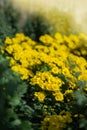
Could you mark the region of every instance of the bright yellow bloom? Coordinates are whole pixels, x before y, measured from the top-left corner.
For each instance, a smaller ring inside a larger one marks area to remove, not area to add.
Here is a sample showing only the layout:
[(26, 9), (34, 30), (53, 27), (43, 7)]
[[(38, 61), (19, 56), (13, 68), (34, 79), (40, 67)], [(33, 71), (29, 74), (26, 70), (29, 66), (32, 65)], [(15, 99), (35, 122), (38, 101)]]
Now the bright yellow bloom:
[(50, 35), (46, 34), (45, 35), (40, 37), (39, 40), (47, 45), (49, 45), (53, 43), (53, 39)]
[(5, 42), (5, 44), (9, 45), (12, 44), (12, 39), (8, 37), (6, 37)]
[(43, 102), (45, 98), (46, 95), (42, 92), (35, 92), (34, 95), (40, 102)]
[(54, 37), (57, 41), (59, 43), (63, 43), (64, 41), (63, 36), (59, 33), (55, 33)]
[(59, 90), (58, 92), (54, 92), (53, 95), (55, 96), (55, 100), (58, 101), (63, 101), (64, 99), (63, 95)]

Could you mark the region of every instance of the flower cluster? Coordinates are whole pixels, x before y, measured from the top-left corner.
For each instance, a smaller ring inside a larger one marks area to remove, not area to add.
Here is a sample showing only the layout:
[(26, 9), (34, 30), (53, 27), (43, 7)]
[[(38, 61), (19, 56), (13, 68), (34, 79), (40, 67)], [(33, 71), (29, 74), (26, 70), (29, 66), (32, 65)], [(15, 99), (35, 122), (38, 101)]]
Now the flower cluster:
[(55, 130), (63, 130), (63, 128), (66, 128), (66, 122), (67, 124), (72, 122), (71, 114), (70, 113), (66, 111), (62, 111), (59, 115), (52, 115), (45, 117), (43, 122), (42, 123), (42, 130), (47, 130), (45, 129), (52, 130), (55, 128)]
[[(2, 52), (10, 61), (10, 66), (12, 70), (21, 74), (21, 79), (23, 80), (27, 80), (32, 88), (34, 88), (34, 94), (32, 93), (36, 101), (38, 100), (40, 102), (47, 106), (47, 108), (45, 108), (46, 112), (50, 109), (50, 113), (53, 113), (58, 115), (53, 115), (48, 117), (48, 114), (46, 114), (44, 120), (42, 124), (49, 122), (48, 130), (49, 129), (50, 130), (55, 128), (55, 130), (61, 129), (59, 130), (61, 130), (66, 127), (66, 123), (69, 123), (72, 121), (70, 113), (65, 112), (67, 113), (63, 116), (60, 112), (59, 114), (60, 109), (56, 110), (55, 104), (58, 103), (62, 104), (67, 105), (67, 109), (71, 109), (75, 100), (75, 96), (74, 92), (76, 91), (80, 91), (81, 87), (83, 87), (84, 91), (85, 95), (86, 94), (87, 86), (87, 63), (86, 58), (87, 52), (86, 47), (87, 49), (87, 36), (83, 34), (73, 35), (73, 34), (69, 36), (61, 35), (60, 33), (56, 33), (52, 38), (50, 35), (46, 34), (40, 37), (39, 42), (36, 42), (31, 39), (23, 34), (18, 34), (13, 38), (11, 38), (7, 37), (3, 46), (2, 47)], [(51, 107), (48, 103), (52, 103)], [(68, 122), (67, 118), (69, 118), (69, 122)], [(47, 128), (43, 127), (43, 130)], [(53, 121), (54, 125), (52, 123)]]

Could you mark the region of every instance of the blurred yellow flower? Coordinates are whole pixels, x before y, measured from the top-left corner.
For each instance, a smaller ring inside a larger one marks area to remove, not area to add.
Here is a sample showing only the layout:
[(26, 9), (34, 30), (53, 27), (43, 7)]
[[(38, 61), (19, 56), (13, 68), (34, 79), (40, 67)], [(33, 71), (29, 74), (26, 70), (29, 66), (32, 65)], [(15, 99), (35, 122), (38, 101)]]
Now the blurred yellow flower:
[(54, 92), (53, 95), (55, 96), (55, 100), (58, 101), (63, 101), (64, 99), (63, 95), (59, 90), (58, 92)]
[(34, 95), (40, 102), (43, 102), (45, 98), (46, 95), (42, 92), (35, 92)]

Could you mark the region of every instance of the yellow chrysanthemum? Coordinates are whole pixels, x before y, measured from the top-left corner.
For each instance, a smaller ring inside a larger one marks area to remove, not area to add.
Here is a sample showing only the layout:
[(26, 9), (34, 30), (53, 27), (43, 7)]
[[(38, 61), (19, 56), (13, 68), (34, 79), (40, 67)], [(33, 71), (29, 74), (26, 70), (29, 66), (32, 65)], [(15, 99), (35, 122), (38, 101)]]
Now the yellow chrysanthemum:
[(45, 94), (42, 92), (35, 92), (34, 95), (40, 102), (43, 102), (45, 98)]

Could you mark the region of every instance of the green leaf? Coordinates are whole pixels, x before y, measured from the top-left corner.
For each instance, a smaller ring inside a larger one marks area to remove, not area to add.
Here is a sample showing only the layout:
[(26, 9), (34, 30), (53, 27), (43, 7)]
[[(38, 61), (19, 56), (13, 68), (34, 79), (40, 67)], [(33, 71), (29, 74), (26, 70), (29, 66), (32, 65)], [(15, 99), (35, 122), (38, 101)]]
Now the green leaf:
[(21, 125), (19, 126), (19, 130), (33, 130), (32, 125), (32, 123), (28, 121), (23, 121)]
[(17, 126), (21, 124), (21, 120), (17, 119), (11, 122), (12, 127), (13, 126)]
[(87, 120), (84, 118), (83, 118), (81, 119), (80, 120), (79, 126), (82, 130), (82, 128), (86, 128), (87, 124)]
[(78, 80), (77, 82), (77, 86), (81, 88), (79, 89), (82, 90), (86, 85), (86, 81), (84, 80)]
[(79, 72), (75, 72), (74, 75), (77, 79), (81, 74), (80, 70)]
[(9, 104), (12, 106), (16, 106), (20, 104), (20, 98), (18, 97), (10, 97), (9, 100)]
[(87, 97), (84, 95), (82, 95), (84, 94), (77, 91), (75, 92), (77, 103), (78, 105), (82, 105), (83, 103), (87, 101)]

